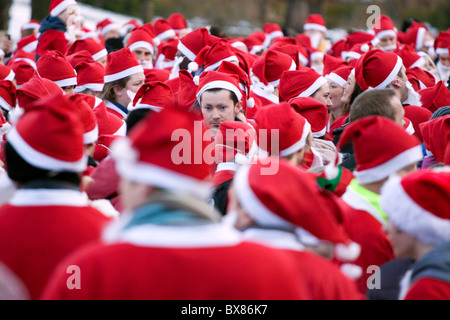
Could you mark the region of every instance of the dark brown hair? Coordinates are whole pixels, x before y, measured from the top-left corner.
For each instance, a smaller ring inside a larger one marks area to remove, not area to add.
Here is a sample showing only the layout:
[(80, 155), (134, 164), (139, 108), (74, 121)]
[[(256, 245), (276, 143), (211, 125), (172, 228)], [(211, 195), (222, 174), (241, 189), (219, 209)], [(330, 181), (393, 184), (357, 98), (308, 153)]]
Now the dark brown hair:
[(395, 111), (391, 104), (391, 100), (395, 95), (395, 91), (391, 89), (372, 89), (364, 92), (357, 97), (351, 106), (349, 117), (351, 122), (364, 117), (368, 116), (377, 115), (386, 117), (392, 120), (395, 120)]
[(122, 89), (126, 87), (126, 83), (130, 80), (130, 76), (112, 82), (106, 83), (105, 82), (104, 87), (102, 92), (101, 97), (103, 100), (114, 101), (116, 100), (116, 95), (114, 91), (114, 86), (118, 86)]

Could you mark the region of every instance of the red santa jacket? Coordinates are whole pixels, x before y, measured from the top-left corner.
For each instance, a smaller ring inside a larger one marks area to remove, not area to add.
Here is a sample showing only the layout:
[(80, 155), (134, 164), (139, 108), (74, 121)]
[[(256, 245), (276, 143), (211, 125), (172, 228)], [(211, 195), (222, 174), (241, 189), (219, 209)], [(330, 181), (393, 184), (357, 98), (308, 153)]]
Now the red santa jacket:
[(19, 189), (9, 201), (0, 208), (0, 260), (8, 266), (25, 284), (30, 294), (31, 299), (36, 299), (40, 296), (41, 291), (51, 272), (60, 260), (77, 248), (87, 243), (99, 240), (104, 226), (111, 220), (97, 210), (89, 206), (87, 198), (81, 192), (73, 190), (49, 189)]
[[(117, 228), (107, 229), (115, 232), (105, 234), (105, 243), (83, 248), (69, 257), (58, 266), (46, 287), (41, 299), (89, 299), (208, 300), (311, 299), (312, 295), (306, 281), (310, 275), (299, 272), (298, 265), (289, 253), (254, 243), (243, 241), (240, 233), (224, 223), (209, 222), (200, 224), (191, 222), (184, 225), (170, 225), (165, 222), (172, 216), (187, 219), (189, 212), (172, 211), (156, 203), (140, 209), (131, 216), (124, 214), (119, 218)], [(82, 284), (80, 288), (71, 290), (66, 287), (67, 269), (69, 265), (77, 265), (82, 271)], [(147, 219), (159, 220), (159, 224), (145, 222)]]

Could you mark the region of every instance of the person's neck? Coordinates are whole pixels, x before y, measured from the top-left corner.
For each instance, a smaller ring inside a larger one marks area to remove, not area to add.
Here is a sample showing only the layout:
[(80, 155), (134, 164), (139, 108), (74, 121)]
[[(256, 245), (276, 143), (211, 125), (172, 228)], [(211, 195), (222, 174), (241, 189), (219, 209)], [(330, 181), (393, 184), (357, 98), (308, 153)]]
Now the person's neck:
[(435, 248), (435, 245), (428, 245), (418, 241), (417, 242), (414, 248), (413, 258), (417, 261), (430, 251)]
[(383, 179), (383, 180), (371, 183), (365, 184), (361, 184), (361, 186), (372, 192), (376, 193), (377, 194), (381, 194), (381, 189), (384, 184), (387, 180), (388, 179)]

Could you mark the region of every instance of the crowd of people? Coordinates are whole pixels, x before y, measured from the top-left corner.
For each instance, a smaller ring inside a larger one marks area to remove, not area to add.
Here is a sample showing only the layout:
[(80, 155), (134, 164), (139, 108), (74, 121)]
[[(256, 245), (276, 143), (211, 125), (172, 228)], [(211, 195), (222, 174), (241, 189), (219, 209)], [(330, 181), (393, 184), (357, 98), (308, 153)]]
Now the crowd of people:
[(261, 30), (242, 37), (230, 37), (209, 26), (192, 29), (180, 12), (142, 25), (134, 20), (121, 26), (108, 19), (98, 22), (96, 30), (87, 29), (75, 0), (51, 0), (48, 17), (23, 25), (21, 39), (14, 45), (5, 39), (0, 54), (0, 138), (0, 299), (187, 300), (381, 300), (450, 299), (450, 119), (449, 62), (450, 30), (433, 33), (429, 25), (413, 20), (406, 30), (399, 31), (389, 17), (382, 13), (371, 30), (355, 29), (333, 43), (327, 37), (327, 25), (320, 14), (309, 14), (301, 32), (291, 36), (277, 24), (266, 22)]

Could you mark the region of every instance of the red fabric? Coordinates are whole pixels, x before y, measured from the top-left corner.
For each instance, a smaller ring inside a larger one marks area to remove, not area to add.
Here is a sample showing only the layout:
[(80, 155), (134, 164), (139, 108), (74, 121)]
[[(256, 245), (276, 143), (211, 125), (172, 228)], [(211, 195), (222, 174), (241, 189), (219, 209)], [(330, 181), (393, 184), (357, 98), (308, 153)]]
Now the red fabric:
[(354, 209), (347, 205), (344, 214), (344, 226), (346, 231), (350, 238), (361, 246), (361, 252), (359, 257), (354, 261), (352, 263), (362, 268), (362, 275), (356, 282), (361, 293), (365, 294), (367, 289), (367, 279), (373, 274), (367, 272), (370, 265), (380, 266), (394, 258), (392, 246), (390, 241), (384, 231), (383, 231), (381, 223), (378, 221), (368, 213), (364, 211)]
[(415, 282), (409, 289), (404, 299), (405, 300), (450, 300), (450, 284), (445, 282), (430, 278), (424, 277)]
[(66, 54), (68, 47), (68, 41), (66, 37), (64, 32), (55, 30), (51, 29), (41, 34), (38, 41), (38, 45), (35, 53), (39, 56), (43, 55), (46, 51), (50, 50), (54, 50), (59, 51), (62, 55)]
[(20, 207), (7, 204), (0, 208), (0, 260), (19, 276), (28, 289), (32, 299), (38, 299), (43, 288), (53, 269), (63, 258), (76, 249), (90, 242), (99, 240), (103, 228), (110, 220), (96, 209), (88, 207), (46, 206)]
[[(311, 253), (301, 252), (295, 257), (289, 252), (273, 249), (253, 243), (243, 242), (233, 246), (198, 248), (157, 248), (131, 245), (126, 243), (93, 246), (75, 254), (59, 266), (42, 296), (43, 299), (88, 299), (173, 300), (276, 300), (297, 300), (326, 298), (335, 299), (355, 299), (360, 298), (352, 288), (352, 284), (325, 261)], [(78, 265), (83, 271), (83, 284), (80, 290), (69, 290), (66, 285), (67, 274), (66, 270), (68, 265)], [(136, 286), (136, 283), (149, 284)]]

